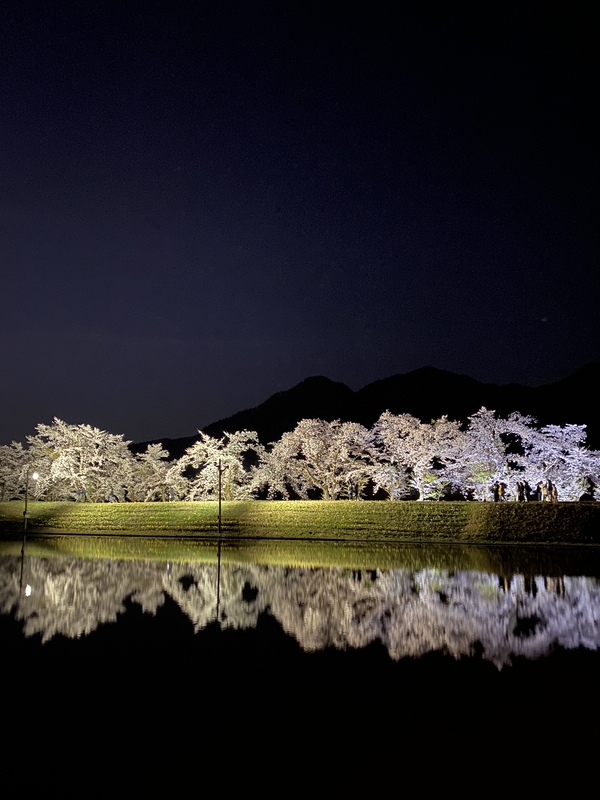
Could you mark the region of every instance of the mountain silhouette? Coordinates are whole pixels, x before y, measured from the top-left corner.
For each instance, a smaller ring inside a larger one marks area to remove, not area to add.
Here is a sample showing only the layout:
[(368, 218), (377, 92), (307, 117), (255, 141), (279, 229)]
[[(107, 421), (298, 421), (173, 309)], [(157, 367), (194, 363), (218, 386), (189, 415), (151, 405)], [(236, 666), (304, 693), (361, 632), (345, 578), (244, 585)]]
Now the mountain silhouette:
[[(586, 445), (591, 449), (600, 449), (600, 424), (598, 420), (598, 387), (600, 383), (600, 362), (594, 362), (578, 370), (571, 375), (554, 383), (533, 387), (517, 384), (498, 385), (480, 382), (467, 376), (427, 366), (405, 373), (378, 380), (355, 392), (346, 385), (323, 376), (311, 376), (286, 391), (278, 392), (254, 408), (243, 410), (206, 426), (201, 430), (212, 437), (243, 430), (256, 431), (261, 442), (266, 445), (279, 439), (284, 432), (293, 430), (301, 419), (353, 421), (371, 427), (385, 410), (395, 414), (408, 413), (427, 423), (444, 415), (466, 424), (470, 416), (483, 406), (503, 417), (515, 411), (534, 417), (538, 426), (548, 425), (585, 424), (587, 434)], [(163, 439), (131, 444), (132, 452), (143, 452), (150, 443), (161, 443), (173, 458), (178, 458), (199, 438), (198, 434), (176, 439)]]

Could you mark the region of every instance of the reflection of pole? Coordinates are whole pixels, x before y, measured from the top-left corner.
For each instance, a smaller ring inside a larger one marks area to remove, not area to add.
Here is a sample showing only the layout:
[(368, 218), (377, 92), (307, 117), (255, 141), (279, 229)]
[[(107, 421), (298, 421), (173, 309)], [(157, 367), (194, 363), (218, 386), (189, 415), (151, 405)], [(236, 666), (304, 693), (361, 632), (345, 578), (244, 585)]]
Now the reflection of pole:
[[(23, 516), (24, 521), (23, 528), (23, 533), (21, 555), (20, 575), (19, 586), (19, 601), (22, 595), (22, 587), (24, 567), (24, 558), (26, 538), (28, 503), (28, 494), (29, 476), (30, 466), (28, 466), (26, 471), (25, 492), (25, 498)], [(34, 473), (34, 477), (37, 477), (37, 473)]]
[(19, 589), (19, 602), (22, 595), (22, 589), (24, 566), (24, 558), (26, 538), (26, 534), (25, 529), (23, 533), (21, 556), (20, 572)]
[(221, 541), (219, 538), (218, 547), (218, 562), (217, 585), (217, 600), (216, 617), (217, 623), (219, 620), (220, 593), (220, 577), (221, 555)]

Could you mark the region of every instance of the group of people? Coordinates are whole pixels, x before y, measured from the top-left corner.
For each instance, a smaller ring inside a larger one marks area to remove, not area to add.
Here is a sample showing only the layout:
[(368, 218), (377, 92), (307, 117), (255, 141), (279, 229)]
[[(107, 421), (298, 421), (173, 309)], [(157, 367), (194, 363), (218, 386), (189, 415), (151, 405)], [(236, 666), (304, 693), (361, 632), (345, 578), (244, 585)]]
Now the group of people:
[(539, 482), (536, 487), (536, 491), (537, 499), (541, 501), (552, 502), (558, 502), (557, 486), (549, 480)]
[[(555, 503), (558, 502), (558, 494), (556, 485), (550, 479), (538, 482), (534, 492), (526, 481), (518, 481), (515, 486), (515, 491), (513, 499), (520, 502), (530, 501), (551, 502)], [(494, 501), (502, 501), (507, 499), (507, 485), (502, 482), (496, 482), (493, 487)]]

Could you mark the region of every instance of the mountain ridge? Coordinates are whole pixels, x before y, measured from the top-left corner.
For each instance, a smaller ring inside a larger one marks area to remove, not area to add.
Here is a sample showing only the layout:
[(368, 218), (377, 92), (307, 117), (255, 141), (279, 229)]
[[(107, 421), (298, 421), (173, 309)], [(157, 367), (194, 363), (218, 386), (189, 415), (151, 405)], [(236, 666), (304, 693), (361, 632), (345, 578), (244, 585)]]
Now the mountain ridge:
[[(320, 375), (310, 376), (286, 390), (277, 392), (255, 407), (242, 410), (203, 427), (202, 432), (213, 437), (242, 430), (255, 430), (264, 445), (278, 440), (284, 432), (293, 430), (301, 419), (319, 418), (327, 421), (358, 422), (370, 428), (385, 410), (395, 414), (408, 413), (425, 422), (444, 416), (464, 423), (483, 406), (494, 411), (501, 417), (516, 411), (534, 417), (538, 425), (586, 424), (587, 446), (591, 449), (600, 449), (600, 425), (595, 418), (598, 412), (598, 387), (600, 383), (600, 362), (592, 362), (556, 382), (534, 387), (513, 383), (502, 385), (482, 382), (465, 375), (428, 366), (376, 380), (355, 391), (345, 384)], [(196, 435), (174, 439), (165, 438), (131, 444), (132, 452), (143, 452), (149, 444), (161, 443), (172, 458), (179, 458), (200, 436)]]

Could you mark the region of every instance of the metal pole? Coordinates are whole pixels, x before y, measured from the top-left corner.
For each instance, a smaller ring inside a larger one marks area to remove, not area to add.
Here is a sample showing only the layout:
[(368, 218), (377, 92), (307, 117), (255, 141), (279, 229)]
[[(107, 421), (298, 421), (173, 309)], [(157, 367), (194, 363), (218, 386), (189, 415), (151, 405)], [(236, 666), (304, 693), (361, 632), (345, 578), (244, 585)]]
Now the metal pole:
[(222, 472), (221, 467), (221, 459), (219, 459), (218, 464), (218, 530), (219, 536), (221, 533), (221, 476)]
[(23, 514), (24, 519), (24, 523), (23, 530), (26, 531), (27, 525), (28, 496), (28, 492), (29, 472), (30, 468), (28, 465), (26, 473), (25, 492), (25, 502)]
[(219, 535), (218, 548), (218, 561), (217, 584), (217, 603), (216, 616), (217, 622), (219, 621), (220, 591), (220, 577), (221, 555), (221, 541), (220, 537), (221, 533), (221, 477), (222, 473), (221, 464), (221, 458), (218, 461), (218, 531)]

